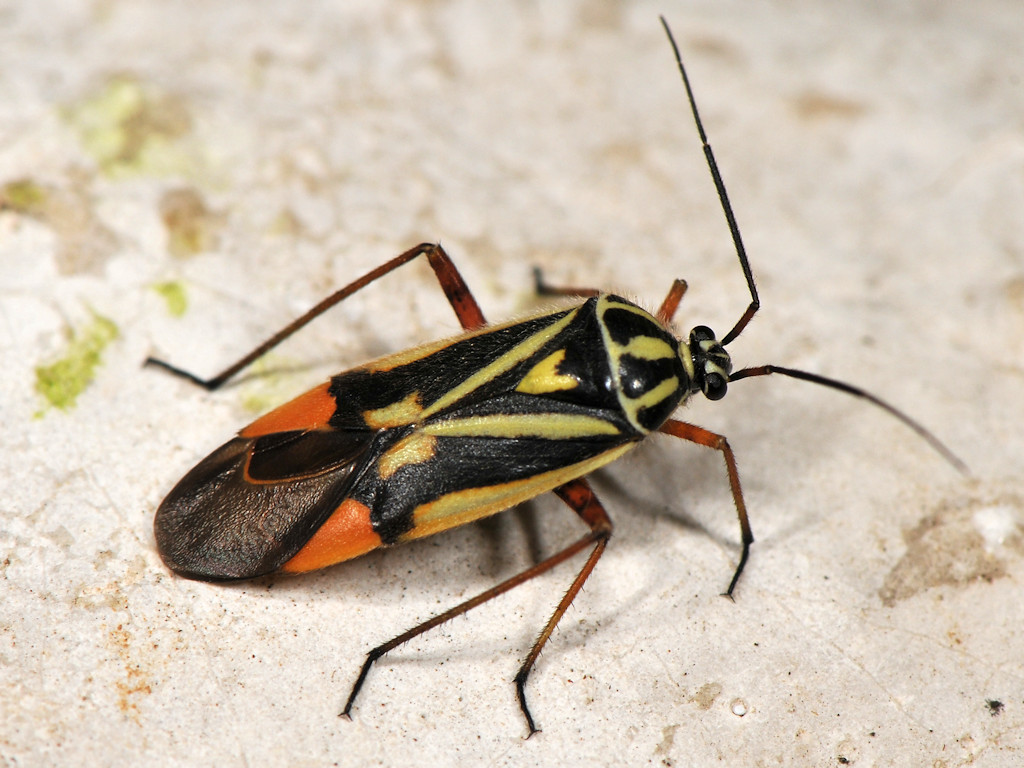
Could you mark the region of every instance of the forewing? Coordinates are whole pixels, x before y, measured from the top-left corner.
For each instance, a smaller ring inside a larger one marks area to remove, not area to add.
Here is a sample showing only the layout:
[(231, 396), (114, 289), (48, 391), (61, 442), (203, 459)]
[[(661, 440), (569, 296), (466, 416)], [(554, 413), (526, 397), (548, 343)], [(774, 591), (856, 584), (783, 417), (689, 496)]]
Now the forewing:
[(280, 432), (253, 438), (236, 437), (212, 453), (181, 480), (162, 503), (156, 515), (154, 526), (158, 549), (168, 567), (185, 577), (209, 581), (250, 578), (276, 571), (302, 547), (345, 498), (353, 482), (364, 465), (373, 436), (372, 432), (325, 429), (302, 432)]

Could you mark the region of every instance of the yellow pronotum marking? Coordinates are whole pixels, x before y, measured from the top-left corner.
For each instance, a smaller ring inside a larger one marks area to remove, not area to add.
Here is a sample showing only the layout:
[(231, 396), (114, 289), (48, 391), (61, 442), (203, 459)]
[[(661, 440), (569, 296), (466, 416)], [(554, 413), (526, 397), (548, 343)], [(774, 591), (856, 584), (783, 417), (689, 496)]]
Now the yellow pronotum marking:
[(438, 437), (538, 438), (557, 440), (577, 439), (598, 435), (617, 435), (621, 432), (616, 426), (600, 418), (581, 415), (542, 413), (538, 414), (498, 414), (446, 420), (422, 426), (423, 433)]
[(653, 360), (664, 358), (672, 358), (676, 356), (676, 352), (667, 342), (662, 339), (649, 336), (635, 336), (624, 346), (619, 347), (620, 355), (627, 354), (640, 359)]
[(490, 364), (478, 370), (422, 411), (422, 417), (425, 418), (457, 402), (473, 391), (510, 369), (533, 354), (565, 328), (577, 315), (578, 309), (571, 310), (562, 318), (543, 328), (517, 345)]
[[(655, 336), (639, 335), (633, 337), (624, 345), (616, 343), (611, 337), (606, 324), (602, 321), (602, 333), (613, 372), (619, 370), (622, 357), (626, 355), (645, 360), (669, 359), (677, 357), (677, 353), (668, 342)], [(621, 408), (633, 426), (642, 432), (647, 431), (639, 421), (638, 414), (641, 409), (651, 407), (671, 396), (679, 390), (679, 380), (673, 376), (662, 381), (653, 389), (634, 399), (627, 397), (621, 389), (617, 393)], [(611, 309), (625, 310), (648, 320), (655, 326), (664, 327), (658, 320), (641, 308), (634, 305), (623, 304), (603, 296), (599, 301), (599, 312), (603, 318), (604, 313)], [(684, 359), (684, 367), (688, 363)]]
[(419, 402), (419, 393), (415, 390), (401, 400), (379, 409), (364, 411), (362, 416), (367, 426), (373, 429), (383, 429), (404, 426), (413, 422), (419, 417), (423, 410), (422, 406)]
[(387, 480), (402, 467), (409, 464), (417, 464), (426, 462), (433, 458), (436, 448), (436, 438), (431, 435), (420, 432), (414, 432), (398, 442), (384, 453), (378, 461), (378, 474), (381, 479)]
[(600, 311), (602, 315), (606, 311), (610, 309), (615, 309), (627, 311), (647, 319), (654, 317), (649, 312), (631, 302), (622, 299), (614, 300), (609, 296), (605, 295), (600, 298), (601, 307)]
[(545, 358), (531, 369), (515, 389), (526, 394), (541, 395), (556, 391), (570, 390), (578, 386), (579, 382), (577, 378), (570, 375), (558, 373), (557, 368), (565, 358), (566, 350), (560, 349)]
[(416, 508), (413, 514), (414, 527), (402, 536), (403, 540), (418, 538), (434, 534), (504, 510), (590, 472), (613, 461), (636, 446), (638, 442), (628, 442), (582, 462), (524, 479), (507, 483), (463, 490), (453, 492)]
[(633, 409), (634, 414), (641, 408), (654, 406), (677, 391), (679, 387), (678, 379), (674, 376), (664, 380), (656, 387), (637, 398), (628, 401)]

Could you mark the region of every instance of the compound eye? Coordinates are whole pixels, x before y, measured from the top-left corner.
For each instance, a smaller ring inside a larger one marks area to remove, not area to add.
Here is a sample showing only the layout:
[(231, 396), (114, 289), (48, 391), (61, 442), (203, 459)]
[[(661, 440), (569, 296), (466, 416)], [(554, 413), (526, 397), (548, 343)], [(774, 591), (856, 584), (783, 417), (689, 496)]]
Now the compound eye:
[(691, 339), (691, 343), (696, 343), (714, 340), (715, 336), (714, 332), (707, 326), (696, 326), (691, 331), (690, 337)]
[(718, 373), (706, 373), (704, 377), (702, 390), (704, 395), (710, 400), (715, 401), (722, 399), (726, 395), (728, 383), (725, 377)]

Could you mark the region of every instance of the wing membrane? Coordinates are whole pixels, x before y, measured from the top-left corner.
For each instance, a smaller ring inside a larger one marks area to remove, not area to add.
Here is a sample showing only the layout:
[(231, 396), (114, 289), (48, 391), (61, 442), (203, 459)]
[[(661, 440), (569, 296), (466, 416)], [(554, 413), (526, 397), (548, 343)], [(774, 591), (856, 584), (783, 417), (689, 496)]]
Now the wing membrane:
[(174, 571), (190, 578), (211, 581), (251, 578), (273, 572), (290, 559), (343, 501), (364, 464), (373, 436), (370, 432), (343, 433), (318, 430), (304, 433), (279, 433), (253, 438), (236, 437), (211, 454), (184, 477), (161, 504), (154, 523), (158, 549), (166, 564)]

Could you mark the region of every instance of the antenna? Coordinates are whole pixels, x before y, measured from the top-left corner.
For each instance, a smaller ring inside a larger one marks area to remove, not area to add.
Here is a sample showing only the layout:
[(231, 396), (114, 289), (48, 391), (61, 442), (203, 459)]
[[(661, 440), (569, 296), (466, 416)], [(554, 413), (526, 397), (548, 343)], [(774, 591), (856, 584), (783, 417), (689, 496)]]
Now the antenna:
[[(721, 340), (722, 347), (727, 345), (741, 334), (760, 307), (760, 302), (749, 262), (731, 204), (712, 149), (708, 141), (679, 49), (666, 20), (662, 15), (660, 20), (670, 42), (684, 86), (706, 160), (721, 203), (734, 245), (751, 297), (751, 302), (734, 326)], [(865, 390), (843, 382), (810, 372), (770, 364), (741, 369), (730, 374), (728, 378), (729, 382), (776, 373), (831, 388), (865, 400), (888, 413), (914, 431), (948, 462), (962, 474), (969, 475), (970, 471), (966, 464), (932, 433), (918, 422), (887, 402)]]
[(660, 20), (670, 42), (685, 89), (712, 178), (716, 188), (735, 248), (751, 297), (751, 302), (735, 325), (721, 340), (723, 346), (727, 345), (741, 334), (760, 307), (760, 302), (749, 262), (731, 204), (712, 149), (709, 143), (701, 120), (693, 93), (681, 56), (679, 48), (664, 17), (660, 16)]

